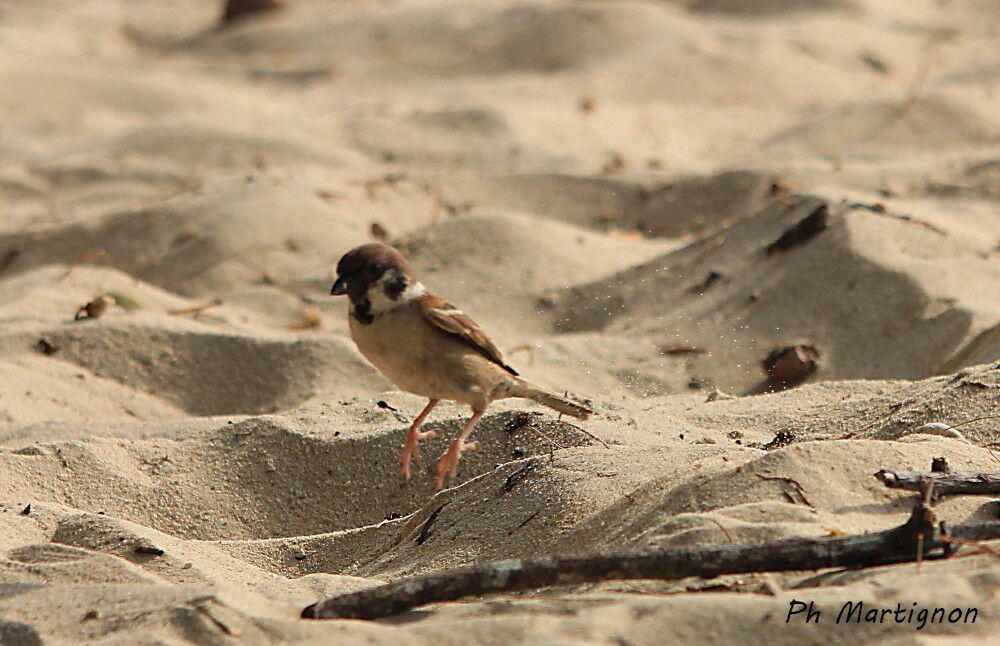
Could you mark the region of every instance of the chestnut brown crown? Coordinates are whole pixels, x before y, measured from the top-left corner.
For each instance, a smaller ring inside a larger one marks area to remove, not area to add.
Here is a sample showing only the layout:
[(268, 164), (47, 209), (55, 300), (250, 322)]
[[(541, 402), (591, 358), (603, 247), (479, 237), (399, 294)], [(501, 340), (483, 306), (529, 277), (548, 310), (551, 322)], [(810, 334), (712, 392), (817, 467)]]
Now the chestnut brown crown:
[(331, 290), (331, 295), (362, 295), (389, 271), (394, 270), (399, 278), (411, 283), (416, 281), (416, 277), (402, 253), (390, 246), (382, 243), (370, 243), (353, 248), (341, 258), (337, 266), (337, 278)]

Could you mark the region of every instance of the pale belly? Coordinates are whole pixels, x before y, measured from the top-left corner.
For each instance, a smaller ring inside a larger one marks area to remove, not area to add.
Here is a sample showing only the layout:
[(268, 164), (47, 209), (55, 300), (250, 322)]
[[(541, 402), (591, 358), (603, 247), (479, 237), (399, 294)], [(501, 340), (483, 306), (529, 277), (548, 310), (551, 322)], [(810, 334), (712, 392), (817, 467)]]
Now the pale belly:
[[(493, 375), (493, 364), (460, 341), (451, 339), (447, 334), (425, 321), (420, 314), (404, 307), (401, 311), (384, 313), (376, 317), (372, 323), (365, 326), (352, 317), (350, 321), (352, 336), (360, 352), (385, 376), (401, 390), (429, 398), (459, 401), (473, 405), (489, 403), (489, 393), (483, 387), (483, 377)], [(489, 392), (493, 391), (492, 384), (486, 383)], [(494, 380), (487, 377), (486, 382)]]

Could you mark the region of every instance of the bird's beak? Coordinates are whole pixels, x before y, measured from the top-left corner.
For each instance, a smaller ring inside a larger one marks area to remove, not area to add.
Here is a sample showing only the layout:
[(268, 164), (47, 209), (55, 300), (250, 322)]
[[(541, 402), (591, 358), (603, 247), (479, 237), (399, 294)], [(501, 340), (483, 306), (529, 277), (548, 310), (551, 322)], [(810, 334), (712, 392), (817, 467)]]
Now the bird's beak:
[(348, 293), (348, 280), (346, 276), (339, 276), (336, 280), (331, 289), (331, 295), (339, 296), (340, 295), (344, 295)]

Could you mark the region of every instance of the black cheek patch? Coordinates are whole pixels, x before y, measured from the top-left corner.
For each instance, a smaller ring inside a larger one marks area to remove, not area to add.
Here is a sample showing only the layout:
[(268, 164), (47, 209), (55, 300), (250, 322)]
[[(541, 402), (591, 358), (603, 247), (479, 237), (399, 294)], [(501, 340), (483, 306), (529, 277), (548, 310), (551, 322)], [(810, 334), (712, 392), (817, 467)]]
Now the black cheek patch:
[(352, 298), (353, 308), (352, 316), (361, 323), (365, 325), (371, 324), (374, 320), (374, 317), (371, 312), (371, 305), (370, 301), (367, 297), (363, 297), (356, 300)]
[(407, 284), (406, 277), (399, 275), (393, 280), (384, 284), (384, 292), (387, 297), (392, 300), (397, 300), (406, 288)]

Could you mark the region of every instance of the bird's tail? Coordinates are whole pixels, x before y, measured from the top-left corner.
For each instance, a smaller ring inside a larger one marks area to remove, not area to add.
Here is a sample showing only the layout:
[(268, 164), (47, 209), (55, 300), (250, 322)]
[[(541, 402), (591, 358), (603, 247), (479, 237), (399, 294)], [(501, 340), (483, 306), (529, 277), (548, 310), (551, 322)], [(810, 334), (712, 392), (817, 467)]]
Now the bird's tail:
[(587, 419), (594, 411), (588, 407), (561, 395), (550, 392), (521, 379), (513, 378), (509, 383), (504, 397), (520, 397), (527, 398), (561, 413), (583, 420)]

